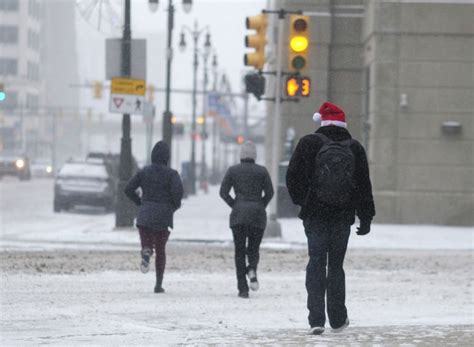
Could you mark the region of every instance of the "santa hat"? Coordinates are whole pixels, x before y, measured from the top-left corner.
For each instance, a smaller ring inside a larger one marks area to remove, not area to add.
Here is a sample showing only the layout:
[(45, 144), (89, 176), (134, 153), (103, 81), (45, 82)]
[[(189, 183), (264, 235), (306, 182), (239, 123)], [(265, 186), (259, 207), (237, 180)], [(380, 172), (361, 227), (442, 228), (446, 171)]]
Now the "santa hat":
[(345, 128), (348, 126), (345, 119), (345, 113), (341, 108), (334, 104), (330, 102), (324, 102), (321, 106), (318, 112), (313, 115), (313, 121), (317, 122), (321, 121), (321, 126), (333, 125)]

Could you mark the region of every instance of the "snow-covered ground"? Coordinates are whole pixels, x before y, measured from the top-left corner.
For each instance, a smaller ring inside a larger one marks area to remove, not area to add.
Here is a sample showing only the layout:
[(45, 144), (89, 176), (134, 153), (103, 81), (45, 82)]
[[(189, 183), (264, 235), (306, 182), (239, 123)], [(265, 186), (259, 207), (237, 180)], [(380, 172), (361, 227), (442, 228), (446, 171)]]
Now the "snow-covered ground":
[(153, 274), (142, 275), (137, 270), (138, 235), (134, 229), (113, 231), (114, 216), (94, 209), (81, 209), (69, 213), (53, 214), (52, 209), (52, 180), (35, 180), (28, 182), (5, 179), (0, 182), (0, 345), (98, 345), (241, 344), (335, 346), (345, 345), (364, 346), (415, 346), (468, 346), (473, 344), (474, 305), (473, 240), (473, 229), (432, 226), (400, 226), (374, 225), (370, 235), (363, 237), (352, 234), (346, 262), (347, 302), (351, 325), (343, 334), (326, 333), (320, 337), (306, 336), (307, 320), (304, 268), (307, 261), (304, 232), (298, 219), (282, 220), (283, 240), (266, 239), (263, 246), (259, 274), (261, 289), (245, 301), (236, 297), (231, 237), (227, 224), (229, 210), (219, 198), (215, 189), (209, 194), (185, 200), (183, 207), (176, 215), (176, 225), (168, 249), (168, 263), (165, 283), (166, 293), (160, 296), (153, 293)]
[[(135, 249), (138, 243), (138, 236), (134, 228), (114, 231), (114, 214), (103, 214), (100, 209), (82, 208), (69, 213), (54, 214), (52, 210), (53, 189), (52, 180), (35, 180), (28, 182), (4, 179), (0, 184), (0, 204), (1, 208), (0, 225), (0, 249), (45, 249), (70, 248)], [(353, 233), (349, 245), (354, 248), (415, 249), (473, 249), (474, 228), (414, 225), (373, 225), (371, 233), (363, 238)], [(175, 214), (175, 228), (170, 240), (183, 240), (232, 242), (232, 236), (228, 226), (229, 209), (218, 196), (217, 188), (213, 187), (209, 194), (185, 200), (182, 208)], [(282, 227), (282, 240), (265, 240), (263, 246), (280, 248), (293, 247), (305, 247), (306, 240), (301, 221), (297, 218), (280, 220)]]

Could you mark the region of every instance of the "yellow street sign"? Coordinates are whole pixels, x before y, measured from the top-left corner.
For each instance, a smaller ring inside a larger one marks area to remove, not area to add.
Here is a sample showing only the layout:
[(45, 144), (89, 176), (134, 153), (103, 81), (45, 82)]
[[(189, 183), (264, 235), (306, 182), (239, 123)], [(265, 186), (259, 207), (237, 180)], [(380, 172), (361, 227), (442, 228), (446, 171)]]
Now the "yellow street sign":
[(137, 95), (144, 96), (146, 91), (145, 82), (144, 80), (133, 79), (123, 78), (113, 78), (111, 85), (111, 94), (120, 94)]

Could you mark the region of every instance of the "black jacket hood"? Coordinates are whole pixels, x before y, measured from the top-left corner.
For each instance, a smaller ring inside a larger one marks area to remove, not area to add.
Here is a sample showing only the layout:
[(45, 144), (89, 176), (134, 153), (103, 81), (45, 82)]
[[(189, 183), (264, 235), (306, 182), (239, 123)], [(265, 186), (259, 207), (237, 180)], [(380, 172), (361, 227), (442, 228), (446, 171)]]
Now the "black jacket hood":
[(162, 164), (167, 165), (170, 157), (170, 151), (169, 147), (165, 142), (161, 141), (157, 142), (159, 143), (156, 143), (152, 151), (151, 158), (152, 163), (155, 164)]
[(343, 141), (351, 139), (352, 137), (348, 130), (345, 128), (337, 126), (331, 125), (327, 126), (323, 126), (316, 130), (316, 133), (319, 133), (324, 135), (331, 139), (333, 141)]

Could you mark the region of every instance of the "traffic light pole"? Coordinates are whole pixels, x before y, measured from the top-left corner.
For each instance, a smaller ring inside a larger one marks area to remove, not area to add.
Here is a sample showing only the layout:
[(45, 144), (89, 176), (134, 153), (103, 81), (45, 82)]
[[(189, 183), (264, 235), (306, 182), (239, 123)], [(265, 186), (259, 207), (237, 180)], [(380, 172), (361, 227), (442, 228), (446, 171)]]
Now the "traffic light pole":
[(281, 88), (282, 68), (283, 46), (283, 40), (284, 22), (285, 14), (284, 10), (280, 10), (278, 14), (278, 34), (276, 79), (275, 92), (275, 115), (273, 119), (272, 146), (271, 178), (275, 189), (275, 193), (270, 204), (270, 214), (266, 232), (266, 236), (273, 237), (281, 237), (281, 226), (277, 219), (278, 213), (278, 193), (279, 171), (279, 164), (281, 141), (280, 142), (281, 124)]
[[(119, 179), (117, 199), (115, 224), (116, 228), (133, 226), (134, 213), (134, 209), (130, 207), (130, 203), (124, 193), (124, 189), (132, 174), (132, 160), (131, 139), (130, 135), (131, 131), (131, 125), (130, 114), (123, 114), (122, 123), (122, 132), (120, 156)], [(121, 72), (123, 77), (130, 77), (131, 67), (131, 0), (125, 0), (125, 16), (122, 43)]]

